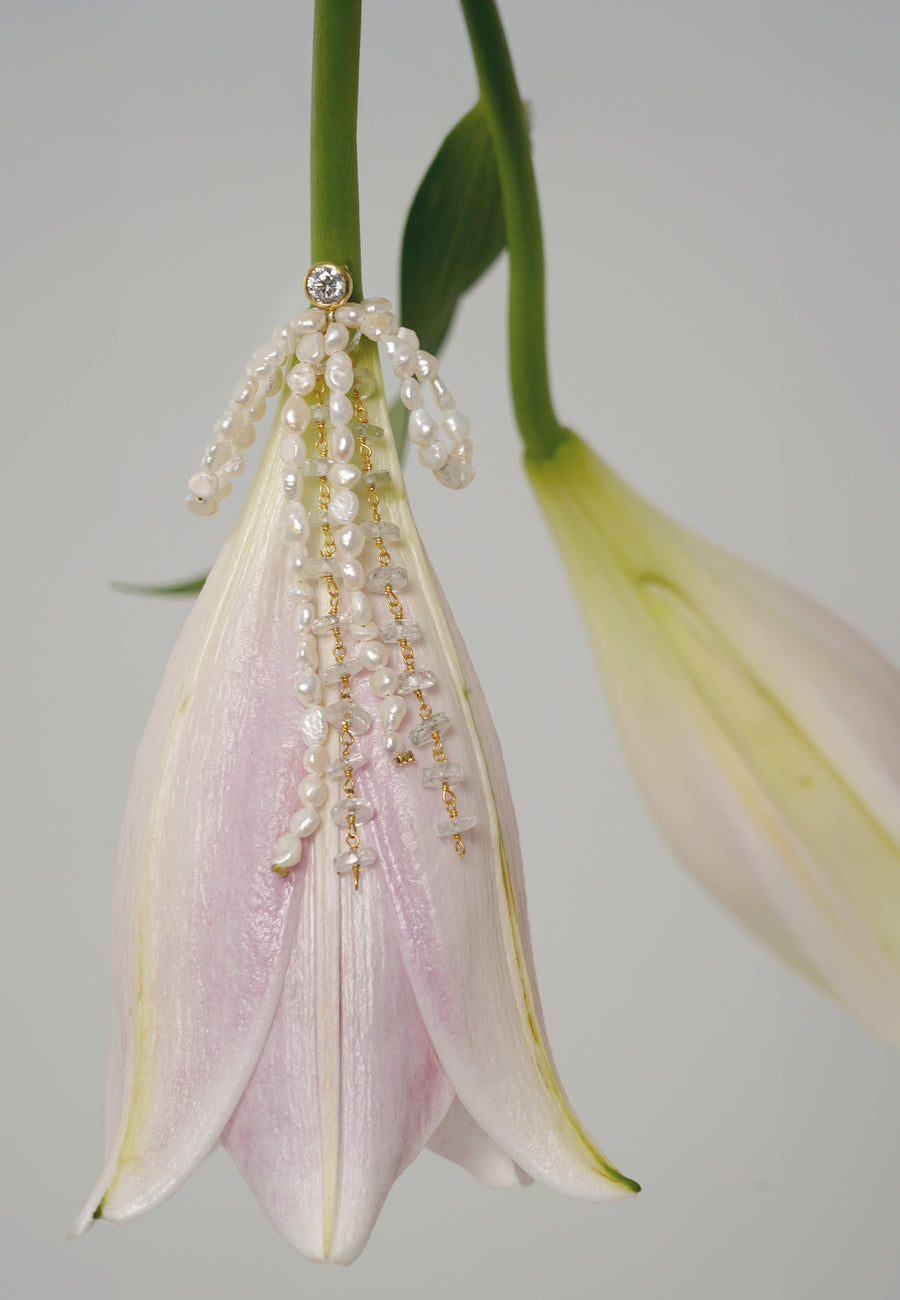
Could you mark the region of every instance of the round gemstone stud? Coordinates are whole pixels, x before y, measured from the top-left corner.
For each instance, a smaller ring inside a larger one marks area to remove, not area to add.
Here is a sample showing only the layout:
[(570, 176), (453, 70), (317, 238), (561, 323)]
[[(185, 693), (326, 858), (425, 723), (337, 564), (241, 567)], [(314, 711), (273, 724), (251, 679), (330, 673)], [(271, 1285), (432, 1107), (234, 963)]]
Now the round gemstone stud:
[(352, 291), (352, 279), (348, 269), (331, 263), (324, 262), (313, 265), (307, 273), (304, 283), (305, 291), (310, 302), (325, 308), (335, 308), (348, 300)]

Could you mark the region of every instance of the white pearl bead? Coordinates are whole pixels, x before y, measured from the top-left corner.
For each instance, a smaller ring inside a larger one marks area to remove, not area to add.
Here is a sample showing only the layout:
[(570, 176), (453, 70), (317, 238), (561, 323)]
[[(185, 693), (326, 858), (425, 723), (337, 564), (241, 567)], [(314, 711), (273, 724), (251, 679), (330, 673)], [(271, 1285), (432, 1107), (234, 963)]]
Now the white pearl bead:
[(324, 339), (326, 355), (331, 355), (338, 352), (344, 353), (349, 341), (349, 331), (344, 323), (333, 321), (326, 330)]
[(222, 465), (221, 470), (222, 473), (232, 477), (238, 476), (243, 473), (244, 467), (244, 461), (239, 452), (235, 450), (226, 462)]
[(388, 662), (388, 652), (386, 647), (380, 642), (376, 640), (370, 640), (360, 645), (358, 651), (358, 658), (365, 668), (372, 670), (384, 668)]
[(295, 341), (295, 331), (290, 323), (284, 323), (276, 326), (272, 333), (272, 340), (277, 343), (283, 346), (285, 354), (285, 358), (292, 353)]
[(304, 483), (302, 471), (299, 469), (287, 469), (283, 476), (283, 489), (286, 497), (290, 500), (298, 500), (302, 498)]
[(471, 438), (464, 438), (453, 446), (451, 450), (451, 454), (457, 461), (471, 461), (474, 450), (474, 447)]
[[(266, 401), (264, 397), (259, 396), (247, 411), (247, 420), (252, 424), (256, 422), (261, 418), (265, 411)], [(240, 445), (251, 445), (254, 436), (252, 426), (249, 430), (249, 443)]]
[(416, 373), (421, 381), (432, 380), (438, 376), (439, 370), (437, 358), (432, 354), (423, 350), (417, 351)]
[(296, 812), (291, 818), (289, 823), (291, 832), (302, 839), (311, 835), (318, 827), (320, 823), (320, 815), (315, 807), (306, 806)]
[(352, 385), (353, 379), (353, 368), (351, 359), (345, 352), (337, 351), (326, 360), (324, 375), (327, 386), (330, 390), (346, 393)]
[(382, 697), (394, 694), (397, 688), (398, 682), (396, 671), (389, 667), (384, 667), (373, 673), (370, 679), (370, 685), (374, 694)]
[(453, 411), (456, 405), (455, 401), (450, 391), (444, 383), (438, 376), (431, 380), (434, 395), (438, 405), (442, 410), (449, 411)]
[(229, 404), (214, 426), (214, 441), (227, 440), (237, 445), (241, 445), (238, 440), (241, 434), (246, 429), (247, 420), (243, 412)]
[(229, 479), (223, 474), (218, 475), (218, 487), (215, 495), (217, 502), (226, 498), (232, 490), (232, 485)]
[(356, 493), (349, 489), (341, 489), (331, 496), (328, 511), (329, 517), (334, 523), (343, 524), (353, 522), (359, 510), (359, 501)]
[(301, 436), (297, 433), (286, 433), (281, 442), (279, 452), (280, 458), (285, 465), (294, 468), (298, 468), (306, 457), (306, 446)]
[(204, 471), (214, 473), (222, 467), (230, 458), (233, 454), (232, 444), (226, 440), (212, 443), (207, 446), (201, 464)]
[(337, 308), (335, 312), (335, 319), (340, 323), (344, 324), (349, 327), (355, 329), (360, 327), (365, 315), (365, 311), (361, 304), (349, 302)]
[(283, 426), (287, 429), (297, 434), (301, 434), (310, 422), (310, 407), (303, 396), (294, 393), (285, 403), (282, 409), (281, 418)]
[(256, 396), (258, 387), (257, 381), (247, 376), (237, 383), (229, 400), (229, 404), (239, 408), (247, 408), (251, 406)]
[(304, 542), (308, 539), (310, 532), (309, 518), (305, 508), (300, 502), (290, 503), (286, 510), (284, 520), (284, 532), (285, 540), (289, 542)]
[(194, 475), (189, 479), (188, 486), (191, 493), (198, 499), (207, 500), (216, 497), (219, 486), (219, 480), (217, 475), (201, 472)]
[(371, 340), (377, 341), (384, 336), (395, 333), (397, 328), (397, 318), (386, 311), (385, 313), (367, 313), (362, 325), (362, 333)]
[(312, 773), (301, 780), (297, 788), (299, 798), (303, 804), (318, 808), (322, 805), (327, 797), (328, 791), (326, 783), (318, 776)]
[(392, 312), (392, 305), (390, 301), (382, 297), (373, 297), (362, 300), (360, 306), (364, 314), (383, 314)]
[(448, 450), (442, 442), (436, 441), (419, 447), (418, 458), (424, 468), (433, 470), (441, 468), (448, 460)]
[(307, 362), (300, 362), (289, 371), (286, 377), (287, 386), (293, 391), (305, 395), (311, 393), (316, 384), (316, 374), (312, 365)]
[(396, 731), (403, 720), (407, 711), (407, 701), (397, 694), (392, 694), (383, 699), (380, 711), (381, 722), (385, 731)]
[(371, 602), (365, 591), (357, 589), (352, 591), (350, 597), (350, 608), (353, 621), (359, 624), (366, 624), (372, 620), (372, 611)]
[(315, 671), (318, 667), (318, 644), (317, 639), (312, 633), (302, 633), (298, 636), (296, 656), (298, 661), (306, 667)]
[(390, 757), (395, 757), (403, 751), (403, 741), (401, 736), (396, 732), (386, 732), (383, 737), (382, 742), (382, 747), (385, 753)]
[(355, 452), (356, 442), (355, 438), (349, 429), (343, 426), (336, 426), (332, 431), (329, 441), (330, 454), (336, 462), (347, 462), (351, 460)]
[(337, 425), (347, 425), (353, 415), (353, 407), (346, 395), (340, 392), (333, 392), (330, 397), (330, 413), (332, 424)]
[(354, 523), (349, 523), (340, 529), (336, 536), (337, 545), (349, 555), (355, 557), (359, 555), (363, 549), (365, 542), (365, 537), (359, 526)]
[(275, 846), (272, 862), (274, 866), (285, 868), (294, 866), (299, 863), (302, 853), (302, 843), (297, 835), (289, 832), (281, 836)]
[(295, 627), (298, 632), (311, 632), (313, 623), (316, 617), (316, 612), (315, 607), (312, 603), (303, 602), (298, 605), (295, 620)]
[(264, 389), (262, 391), (263, 395), (267, 398), (278, 394), (281, 390), (283, 382), (282, 373), (280, 369), (276, 369), (272, 376), (266, 381)]
[(352, 464), (337, 462), (328, 470), (328, 477), (331, 484), (338, 488), (355, 486), (361, 480), (362, 472), (359, 467)]
[(297, 694), (304, 703), (311, 704), (318, 703), (321, 698), (321, 682), (316, 672), (312, 670), (306, 670), (296, 679), (295, 688)]
[(415, 353), (419, 351), (419, 339), (417, 334), (412, 330), (406, 327), (399, 327), (396, 331), (397, 338), (411, 350)]
[(327, 317), (325, 309), (313, 307), (293, 318), (290, 323), (294, 331), (298, 334), (308, 334), (317, 332), (324, 327)]
[(365, 581), (365, 572), (359, 561), (348, 554), (339, 560), (339, 572), (344, 583), (349, 589), (354, 590), (361, 588)]
[(287, 356), (287, 350), (284, 342), (272, 339), (260, 344), (252, 353), (251, 360), (257, 362), (272, 361), (276, 367), (283, 365)]
[(329, 726), (325, 709), (319, 705), (314, 705), (305, 710), (299, 726), (301, 736), (308, 746), (321, 746), (327, 736)]
[(440, 428), (436, 420), (421, 408), (411, 412), (408, 423), (408, 434), (411, 441), (417, 445), (422, 446), (435, 440), (440, 432)]
[(190, 495), (185, 498), (185, 504), (188, 510), (193, 514), (200, 516), (210, 516), (215, 514), (218, 507), (215, 499), (200, 499), (193, 495)]
[(303, 758), (304, 765), (308, 772), (320, 777), (324, 775), (330, 759), (326, 747), (316, 745), (307, 749)]
[(411, 411), (422, 408), (424, 400), (419, 381), (413, 377), (408, 377), (402, 380), (399, 389), (399, 397), (404, 406)]
[(459, 488), (467, 486), (475, 477), (475, 470), (470, 462), (460, 462), (458, 468)]
[(399, 378), (404, 378), (412, 376), (415, 368), (417, 354), (412, 350), (398, 343), (391, 357), (393, 372)]
[(258, 380), (268, 380), (276, 371), (278, 367), (274, 359), (268, 357), (264, 358), (257, 358), (254, 356), (247, 364), (245, 369), (248, 376)]
[(455, 441), (460, 441), (468, 437), (471, 430), (471, 425), (469, 419), (459, 411), (453, 410), (442, 421), (445, 431)]
[(324, 340), (319, 333), (309, 333), (303, 335), (298, 341), (295, 353), (298, 362), (304, 361), (315, 364), (324, 360), (325, 354)]

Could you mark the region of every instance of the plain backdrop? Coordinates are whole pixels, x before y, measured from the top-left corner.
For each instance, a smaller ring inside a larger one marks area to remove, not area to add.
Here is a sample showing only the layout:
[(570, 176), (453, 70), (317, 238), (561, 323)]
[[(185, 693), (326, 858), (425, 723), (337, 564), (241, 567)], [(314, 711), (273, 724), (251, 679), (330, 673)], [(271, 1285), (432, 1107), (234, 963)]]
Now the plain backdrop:
[[(107, 1027), (109, 895), (116, 836), (133, 754), (186, 605), (115, 594), (109, 580), (173, 580), (207, 568), (236, 513), (233, 498), (213, 522), (186, 515), (182, 486), (251, 348), (301, 305), (300, 280), (308, 264), (307, 128), (312, 6), (308, 0), (5, 3), (3, 43), (3, 406), (4, 764), (2, 1165), (4, 1294), (13, 1300), (288, 1297), (617, 1297), (623, 1300), (893, 1300), (900, 1293), (899, 1060), (752, 942), (682, 871), (647, 820), (626, 768), (567, 584), (522, 474), (504, 367), (505, 264), (499, 263), (462, 309), (443, 366), (475, 429), (478, 478), (462, 500), (412, 466), (408, 486), (422, 531), (491, 701), (520, 811), (537, 964), (552, 1047), (567, 1090), (595, 1138), (646, 1190), (612, 1207), (572, 1202), (540, 1188), (500, 1194), (426, 1152), (398, 1182), (362, 1258), (348, 1270), (306, 1264), (277, 1237), (225, 1155), (217, 1151), (164, 1207), (124, 1229), (101, 1224), (77, 1244), (64, 1237), (100, 1166)], [(897, 420), (900, 329), (900, 9), (893, 0), (561, 0), (504, 6), (523, 94), (529, 101), (547, 241), (550, 340), (559, 411), (643, 493), (690, 527), (822, 600), (900, 661)], [(396, 299), (399, 243), (407, 204), (441, 137), (475, 99), (475, 79), (456, 4), (369, 0), (364, 17), (360, 161), (366, 290)]]

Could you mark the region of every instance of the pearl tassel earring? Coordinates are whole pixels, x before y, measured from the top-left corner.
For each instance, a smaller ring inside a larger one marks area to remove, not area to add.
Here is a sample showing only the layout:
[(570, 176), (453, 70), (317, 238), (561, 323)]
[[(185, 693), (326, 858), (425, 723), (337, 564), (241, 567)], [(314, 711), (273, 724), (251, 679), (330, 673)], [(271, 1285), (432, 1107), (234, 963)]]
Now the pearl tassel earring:
[[(452, 837), (460, 858), (466, 853), (462, 835), (475, 827), (476, 819), (458, 811), (456, 789), (464, 780), (463, 767), (446, 756), (443, 742), (452, 722), (444, 712), (434, 711), (425, 694), (438, 686), (435, 673), (419, 661), (425, 645), (422, 629), (403, 604), (409, 586), (400, 527), (384, 515), (379, 489), (390, 482), (390, 472), (376, 467), (373, 446), (385, 431), (369, 423), (365, 402), (377, 389), (372, 373), (354, 366), (353, 355), (361, 337), (382, 344), (400, 383), (399, 398), (409, 412), (409, 435), (421, 462), (445, 487), (463, 488), (474, 478), (469, 424), (439, 374), (437, 358), (419, 348), (416, 333), (400, 326), (389, 301), (379, 297), (351, 303), (352, 281), (347, 268), (321, 262), (309, 270), (304, 283), (310, 307), (274, 332), (272, 340), (255, 350), (205, 452), (200, 471), (190, 480), (187, 507), (199, 515), (213, 515), (244, 464), (239, 450), (251, 445), (267, 399), (287, 385), (289, 392), (281, 411), (287, 594), (294, 603), (298, 670), (293, 689), (300, 704), (299, 731), (305, 747), (297, 788), (298, 806), (273, 850), (272, 869), (285, 876), (302, 861), (304, 841), (317, 833), (326, 810), (346, 844), (332, 859), (337, 873), (351, 872), (358, 889), (361, 869), (377, 862), (376, 848), (365, 841), (365, 827), (378, 813), (362, 790), (369, 756), (356, 747), (357, 738), (371, 731), (374, 716), (354, 698), (354, 680), (365, 680), (378, 709), (381, 731), (380, 760), (414, 770), (415, 750), (430, 746), (431, 763), (420, 767), (422, 785), (439, 793), (444, 813), (433, 828), (439, 837)], [(411, 704), (418, 709), (406, 743), (399, 731)], [(430, 387), (437, 413), (426, 411), (425, 394)], [(359, 520), (364, 493), (366, 518)]]

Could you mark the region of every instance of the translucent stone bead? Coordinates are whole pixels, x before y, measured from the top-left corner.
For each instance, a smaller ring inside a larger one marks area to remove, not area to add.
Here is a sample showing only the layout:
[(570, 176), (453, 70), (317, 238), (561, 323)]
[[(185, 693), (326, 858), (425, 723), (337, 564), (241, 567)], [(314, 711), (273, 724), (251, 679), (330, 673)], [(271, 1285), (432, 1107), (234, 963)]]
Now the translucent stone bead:
[(346, 718), (352, 732), (364, 734), (371, 728), (372, 719), (370, 714), (360, 706), (349, 700), (340, 700), (326, 707), (326, 719), (332, 725), (339, 728)]
[(350, 426), (357, 437), (363, 438), (369, 441), (383, 437), (385, 431), (382, 427), (367, 421), (362, 421), (355, 419), (351, 421)]
[(295, 620), (295, 629), (299, 632), (311, 632), (316, 618), (315, 609), (315, 605), (304, 602), (298, 605)]
[(369, 623), (372, 619), (372, 609), (370, 600), (364, 591), (356, 589), (350, 593), (350, 612), (352, 620), (357, 623)]
[(300, 733), (303, 740), (310, 746), (321, 746), (327, 737), (328, 731), (328, 720), (325, 709), (320, 705), (313, 705), (306, 709), (300, 722)]
[(451, 837), (469, 830), (477, 825), (477, 817), (470, 815), (466, 815), (435, 824), (435, 832), (438, 837), (444, 838)]
[(257, 394), (258, 386), (257, 381), (248, 375), (240, 380), (233, 390), (228, 405), (247, 410), (252, 404)]
[(353, 751), (330, 763), (325, 774), (330, 778), (337, 779), (343, 776), (349, 768), (352, 772), (368, 763), (367, 756), (359, 751)]
[(333, 522), (343, 525), (352, 522), (355, 518), (359, 510), (359, 500), (355, 492), (351, 489), (341, 489), (331, 496), (328, 509), (329, 517)]
[(311, 630), (317, 635), (322, 635), (333, 631), (341, 626), (342, 622), (341, 615), (329, 613), (320, 616), (314, 619)]
[(354, 873), (358, 870), (372, 866), (377, 859), (377, 852), (369, 846), (361, 845), (356, 849), (348, 850), (334, 857), (334, 867), (338, 874)]
[(316, 381), (316, 373), (314, 367), (309, 362), (300, 362), (289, 371), (286, 377), (286, 382), (289, 388), (294, 392), (301, 395), (307, 395), (313, 391)]
[(420, 384), (414, 377), (408, 377), (403, 379), (399, 387), (399, 396), (403, 405), (410, 411), (417, 410), (423, 407), (424, 400)]
[(323, 746), (316, 745), (307, 749), (303, 757), (304, 766), (309, 773), (320, 777), (326, 773), (328, 762), (328, 750)]
[(423, 691), (432, 688), (436, 683), (436, 676), (430, 669), (414, 669), (401, 672), (398, 677), (398, 692), (402, 695), (410, 694), (419, 690)]
[(432, 470), (439, 469), (446, 464), (449, 456), (448, 449), (441, 441), (436, 440), (419, 448), (418, 455), (419, 460), (424, 468)]
[(330, 390), (344, 394), (351, 388), (353, 381), (353, 368), (351, 358), (343, 351), (337, 351), (329, 356), (325, 364), (325, 381)]
[(456, 404), (452, 394), (445, 384), (439, 377), (435, 377), (431, 382), (433, 391), (437, 404), (441, 410), (449, 412), (455, 410)]
[(303, 576), (305, 580), (336, 575), (336, 565), (333, 558), (317, 555), (307, 557), (303, 564)]
[(365, 572), (359, 560), (346, 554), (339, 558), (339, 574), (345, 586), (352, 591), (362, 588), (365, 582)]
[(324, 327), (327, 319), (327, 313), (323, 308), (313, 307), (294, 317), (290, 323), (294, 331), (298, 334), (316, 333)]
[(331, 459), (323, 457), (313, 457), (303, 462), (301, 467), (305, 477), (316, 478), (326, 477), (334, 463)]
[(324, 340), (318, 332), (311, 332), (300, 337), (296, 346), (295, 353), (298, 362), (304, 361), (313, 364), (323, 361), (325, 357), (325, 349)]
[(361, 304), (349, 302), (336, 309), (334, 314), (335, 320), (353, 329), (358, 329), (361, 325), (365, 316), (365, 311)]
[(403, 752), (404, 744), (402, 736), (396, 732), (386, 732), (382, 739), (382, 748), (388, 757), (394, 758), (399, 754)]
[(421, 722), (410, 731), (410, 741), (413, 746), (418, 747), (431, 742), (435, 731), (442, 733), (450, 727), (450, 719), (444, 713), (433, 713), (429, 718)]
[(216, 497), (219, 486), (219, 480), (217, 475), (204, 472), (193, 474), (187, 483), (190, 491), (197, 499), (206, 500)]
[(320, 815), (316, 808), (311, 806), (305, 806), (292, 815), (290, 822), (290, 831), (301, 839), (308, 837), (317, 829), (320, 823)]
[(394, 694), (397, 688), (397, 675), (391, 667), (385, 667), (374, 672), (370, 678), (370, 686), (375, 696), (384, 697)]
[(411, 441), (420, 446), (436, 441), (440, 433), (440, 427), (437, 421), (422, 408), (411, 412), (408, 423), (408, 434)]
[(303, 804), (318, 808), (324, 803), (328, 796), (328, 787), (318, 775), (311, 773), (300, 781), (297, 788), (298, 796)]
[(389, 644), (393, 644), (400, 640), (417, 641), (422, 635), (420, 625), (415, 621), (410, 619), (402, 618), (382, 626), (380, 631), (381, 639)]
[(322, 682), (329, 685), (339, 683), (343, 677), (350, 677), (362, 670), (363, 666), (357, 657), (350, 656), (339, 662), (334, 662), (320, 672)]
[(364, 400), (372, 397), (376, 391), (377, 387), (377, 383), (374, 374), (369, 369), (361, 367), (354, 368), (354, 386), (358, 391), (359, 398)]
[(392, 481), (391, 474), (385, 470), (376, 470), (363, 473), (363, 481), (367, 486), (384, 487)]
[(345, 394), (340, 392), (335, 392), (331, 394), (329, 403), (331, 420), (334, 425), (347, 425), (353, 416), (353, 408), (352, 404)]
[(292, 501), (299, 501), (302, 496), (304, 480), (302, 473), (299, 469), (287, 469), (283, 476), (283, 487), (285, 496)]
[(380, 641), (372, 640), (359, 647), (358, 656), (363, 666), (371, 671), (383, 668), (388, 662), (389, 655), (385, 646)]
[(357, 797), (349, 797), (335, 801), (330, 810), (330, 815), (334, 823), (340, 826), (345, 825), (349, 817), (353, 816), (357, 823), (363, 823), (371, 820), (374, 815), (374, 806), (369, 800)]
[(316, 403), (311, 406), (311, 417), (315, 422), (323, 423), (328, 420), (329, 410), (327, 404)]
[(282, 423), (285, 428), (295, 433), (300, 434), (305, 430), (310, 421), (310, 407), (303, 396), (294, 393), (285, 403), (282, 409), (281, 418)]
[(386, 584), (390, 584), (395, 591), (400, 591), (405, 589), (408, 583), (408, 573), (403, 567), (391, 564), (383, 566), (380, 565), (371, 569), (367, 575), (366, 584), (370, 591), (378, 593), (382, 592)]
[(439, 365), (436, 357), (428, 352), (420, 349), (417, 353), (416, 370), (416, 374), (421, 381), (432, 380), (438, 376), (439, 369)]
[(314, 670), (318, 669), (318, 643), (315, 636), (310, 633), (301, 633), (298, 638), (296, 656), (299, 662), (309, 669)]
[(380, 720), (385, 731), (396, 731), (406, 715), (407, 709), (407, 702), (397, 694), (391, 694), (382, 700), (380, 711)]
[(467, 416), (456, 410), (452, 410), (442, 421), (445, 431), (456, 443), (468, 437), (471, 430), (471, 424)]
[(360, 481), (362, 472), (357, 465), (336, 462), (328, 472), (329, 481), (335, 488), (353, 487)]
[(343, 526), (338, 532), (335, 539), (339, 547), (348, 555), (357, 556), (361, 553), (365, 544), (365, 537), (361, 527), (352, 522)]
[(423, 787), (429, 788), (440, 786), (445, 782), (450, 786), (463, 782), (464, 771), (461, 765), (449, 762), (442, 762), (423, 766), (421, 770), (421, 780)]
[(376, 639), (379, 635), (379, 629), (377, 624), (372, 623), (352, 623), (349, 628), (349, 633), (356, 639), (360, 641), (370, 641)]
[(291, 831), (280, 837), (275, 846), (272, 865), (277, 867), (286, 868), (294, 866), (299, 863), (302, 853), (302, 843), (299, 837)]
[(344, 323), (333, 321), (326, 329), (324, 338), (326, 354), (331, 355), (338, 352), (344, 352), (349, 342), (349, 331)]
[(321, 682), (316, 672), (311, 669), (306, 669), (295, 682), (295, 689), (298, 696), (304, 703), (313, 704), (318, 703), (321, 698)]
[(368, 521), (361, 524), (360, 528), (365, 537), (372, 539), (379, 537), (386, 543), (397, 541), (400, 537), (400, 530), (398, 526), (386, 520)]
[(287, 542), (305, 542), (309, 536), (310, 530), (309, 518), (306, 510), (300, 502), (288, 504), (284, 516), (284, 537)]
[(215, 514), (218, 508), (218, 504), (214, 498), (198, 498), (194, 495), (190, 495), (185, 498), (186, 508), (193, 514), (198, 516), (207, 517)]
[(313, 588), (307, 583), (301, 579), (297, 578), (292, 581), (288, 587), (288, 594), (294, 599), (305, 603), (312, 602), (314, 595)]
[(333, 429), (329, 439), (329, 452), (335, 462), (349, 462), (353, 457), (356, 445), (356, 439), (349, 429), (344, 426), (338, 426)]

